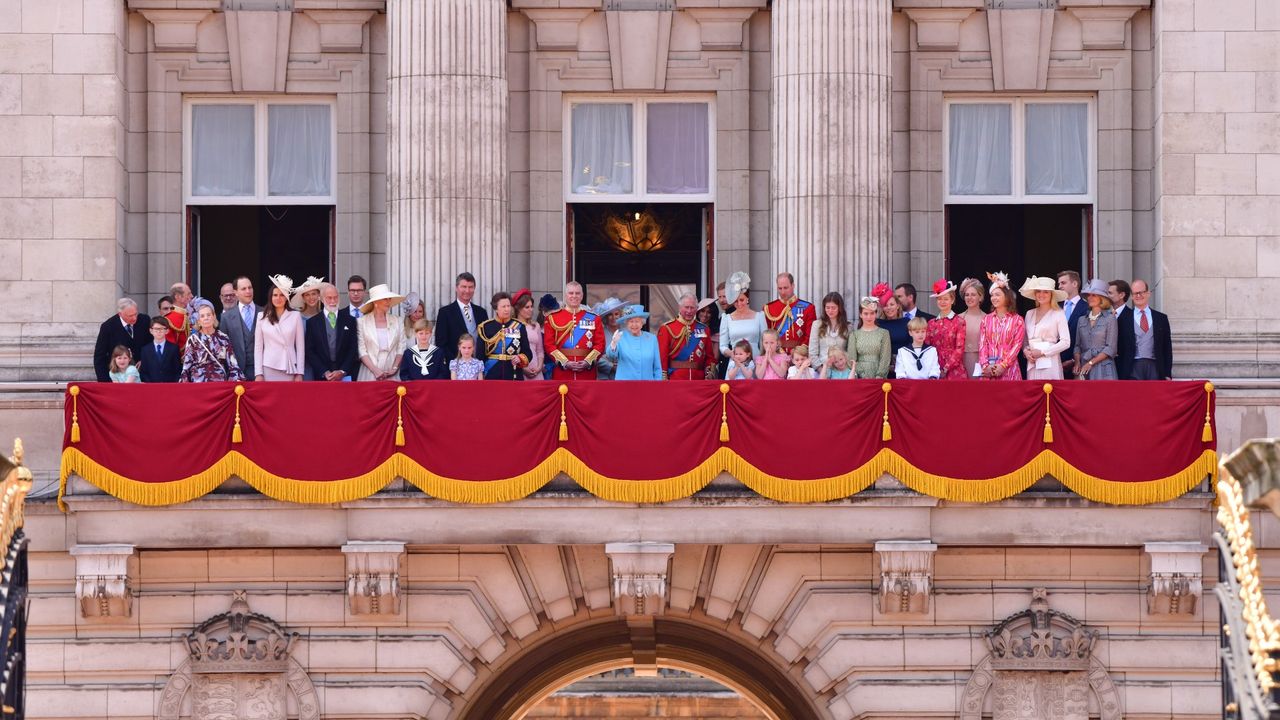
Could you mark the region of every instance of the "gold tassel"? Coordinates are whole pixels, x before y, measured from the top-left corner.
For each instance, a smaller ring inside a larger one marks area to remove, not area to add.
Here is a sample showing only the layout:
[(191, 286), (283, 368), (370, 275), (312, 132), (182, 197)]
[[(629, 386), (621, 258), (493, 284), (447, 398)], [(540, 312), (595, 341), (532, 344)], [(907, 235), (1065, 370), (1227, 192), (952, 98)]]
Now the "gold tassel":
[(884, 408), (882, 430), (882, 441), (887, 442), (892, 440), (892, 433), (889, 421), (888, 399), (891, 388), (891, 384), (887, 382), (882, 384), (882, 390), (884, 394)]
[(406, 445), (404, 427), (403, 429), (402, 408), (403, 399), (407, 392), (406, 387), (402, 385), (397, 387), (396, 393), (398, 397), (397, 402), (397, 424), (395, 436), (395, 444), (398, 448)]
[(231, 443), (238, 444), (242, 443), (243, 439), (242, 431), (240, 421), (240, 402), (245, 390), (244, 386), (239, 384), (234, 388), (235, 398), (235, 416)]
[(1049, 383), (1044, 383), (1043, 388), (1046, 398), (1046, 405), (1045, 424), (1043, 432), (1043, 442), (1047, 444), (1053, 443), (1053, 434), (1050, 417), (1050, 398), (1054, 387)]
[(719, 434), (719, 442), (726, 443), (730, 441), (729, 428), (727, 422), (727, 395), (730, 391), (730, 387), (728, 383), (722, 383), (719, 388), (722, 395), (722, 416)]
[(1214, 436), (1211, 424), (1211, 409), (1212, 395), (1214, 391), (1214, 385), (1210, 382), (1206, 382), (1204, 386), (1206, 394), (1206, 410), (1204, 424), (1202, 432), (1202, 442), (1207, 443), (1214, 442)]
[(78, 396), (80, 389), (77, 385), (73, 385), (69, 388), (69, 392), (72, 397), (73, 407), (72, 421), (70, 435), (71, 442), (76, 443), (80, 442), (81, 437), (78, 419)]
[(561, 405), (559, 432), (558, 438), (560, 442), (566, 442), (568, 439), (568, 429), (566, 420), (565, 405), (565, 398), (568, 392), (568, 388), (566, 384), (561, 384), (558, 389), (560, 395)]

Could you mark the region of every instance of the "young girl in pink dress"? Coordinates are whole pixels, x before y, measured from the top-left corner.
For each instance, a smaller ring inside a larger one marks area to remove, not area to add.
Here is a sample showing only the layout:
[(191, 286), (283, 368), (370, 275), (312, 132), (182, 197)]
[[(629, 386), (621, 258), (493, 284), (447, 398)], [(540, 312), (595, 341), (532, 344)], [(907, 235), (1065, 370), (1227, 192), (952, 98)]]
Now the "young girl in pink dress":
[(787, 378), (790, 361), (786, 353), (781, 352), (778, 331), (771, 329), (766, 329), (761, 336), (761, 342), (763, 353), (755, 360), (755, 371), (757, 379), (768, 380), (781, 380)]
[(981, 321), (979, 346), (979, 361), (982, 379), (995, 380), (1021, 380), (1022, 376), (1017, 361), (1025, 340), (1025, 327), (1023, 319), (1017, 312), (1013, 293), (1009, 287), (1007, 275), (1000, 273), (987, 273), (991, 281), (990, 294), (993, 311)]

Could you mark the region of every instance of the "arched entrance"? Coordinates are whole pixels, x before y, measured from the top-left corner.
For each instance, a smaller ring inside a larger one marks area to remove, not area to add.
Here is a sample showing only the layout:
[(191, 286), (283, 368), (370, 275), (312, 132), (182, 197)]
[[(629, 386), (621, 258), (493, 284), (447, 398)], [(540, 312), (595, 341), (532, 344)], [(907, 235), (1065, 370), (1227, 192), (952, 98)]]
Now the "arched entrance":
[(490, 676), (459, 716), (463, 720), (518, 720), (530, 707), (546, 695), (574, 681), (602, 671), (632, 665), (656, 665), (688, 670), (717, 680), (749, 698), (777, 720), (819, 720), (824, 717), (813, 704), (812, 698), (757, 650), (725, 634), (689, 621), (667, 618), (638, 618), (630, 620), (616, 619), (584, 626), (550, 637), (509, 661)]

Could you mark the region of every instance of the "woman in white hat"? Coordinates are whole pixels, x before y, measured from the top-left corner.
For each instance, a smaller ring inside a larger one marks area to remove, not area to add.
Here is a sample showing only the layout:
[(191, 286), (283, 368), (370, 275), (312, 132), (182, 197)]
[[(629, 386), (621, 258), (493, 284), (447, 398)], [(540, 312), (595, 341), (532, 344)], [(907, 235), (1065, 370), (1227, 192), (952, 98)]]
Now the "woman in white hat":
[(1074, 372), (1080, 379), (1097, 380), (1108, 379), (1112, 380), (1119, 379), (1114, 359), (1117, 352), (1118, 338), (1118, 326), (1109, 296), (1107, 282), (1094, 278), (1079, 294), (1087, 299), (1089, 309), (1086, 315), (1078, 319), (1076, 343), (1074, 351)]
[(305, 369), (304, 325), (300, 313), (289, 309), (289, 301), (294, 293), (293, 280), (282, 274), (268, 277), (272, 284), (268, 303), (254, 326), (254, 348), (255, 380), (260, 381), (302, 381)]
[[(289, 306), (300, 313), (304, 329), (304, 337), (307, 323), (310, 319), (321, 313), (320, 292), (321, 286), (325, 284), (322, 277), (309, 276), (295, 291)], [(309, 365), (304, 369), (304, 381), (311, 381), (317, 379), (313, 376), (312, 369)]]
[(1027, 360), (1027, 380), (1060, 380), (1064, 378), (1060, 354), (1071, 347), (1071, 339), (1066, 317), (1059, 303), (1066, 299), (1066, 292), (1058, 289), (1054, 278), (1031, 276), (1024, 283), (1019, 291), (1021, 295), (1035, 301), (1036, 306), (1025, 315), (1026, 342), (1022, 352)]
[(762, 335), (766, 327), (763, 313), (752, 310), (750, 306), (749, 291), (751, 279), (745, 272), (738, 271), (730, 275), (726, 282), (726, 297), (731, 302), (733, 310), (721, 317), (719, 342), (722, 355), (729, 356), (734, 345), (741, 340), (749, 341), (753, 349), (753, 356), (760, 353)]
[(643, 305), (634, 304), (625, 307), (620, 317), (619, 324), (623, 328), (614, 332), (607, 350), (607, 356), (616, 362), (615, 380), (662, 380), (662, 371), (657, 338), (653, 333), (644, 332), (643, 328), (649, 316)]
[(360, 308), (361, 316), (357, 322), (357, 346), (361, 365), (357, 381), (382, 380), (393, 380), (397, 377), (405, 342), (404, 334), (398, 323), (389, 313), (390, 308), (404, 300), (404, 296), (391, 291), (386, 284), (378, 284), (370, 290), (368, 299)]

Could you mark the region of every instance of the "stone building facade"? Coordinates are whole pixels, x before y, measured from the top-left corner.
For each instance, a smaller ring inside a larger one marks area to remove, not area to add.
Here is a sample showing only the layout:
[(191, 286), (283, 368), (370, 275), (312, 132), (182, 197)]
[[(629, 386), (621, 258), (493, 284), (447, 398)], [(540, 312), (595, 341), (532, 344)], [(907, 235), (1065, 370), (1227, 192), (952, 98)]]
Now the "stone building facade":
[[(858, 298), (877, 280), (929, 282), (987, 269), (1051, 275), (1066, 253), (1086, 277), (1145, 277), (1174, 324), (1175, 374), (1218, 381), (1221, 447), (1280, 428), (1271, 290), (1280, 288), (1280, 6), (1268, 0), (58, 0), (0, 0), (0, 295), (9, 311), (0, 318), (0, 431), (25, 436), (35, 470), (56, 473), (62, 413), (56, 381), (87, 378), (93, 332), (123, 295), (149, 307), (179, 279), (209, 298), (236, 271), (263, 277), (285, 263), (339, 280), (354, 272), (443, 303), (460, 269), (480, 277), (480, 294), (523, 286), (549, 293), (590, 267), (577, 221), (607, 208), (660, 208), (698, 227), (685, 280), (704, 295), (735, 269), (757, 278), (752, 304), (766, 301), (775, 272), (793, 271), (807, 300), (833, 289)], [(1043, 717), (1018, 705), (1029, 696), (1062, 698), (1050, 718), (1218, 718), (1217, 607), (1205, 588), (1216, 574), (1209, 495), (1199, 491), (1156, 507), (1112, 508), (1048, 488), (988, 506), (970, 506), (921, 497), (886, 479), (878, 489), (838, 504), (779, 506), (738, 489), (661, 506), (626, 507), (555, 489), (501, 507), (457, 507), (396, 488), (337, 507), (286, 506), (236, 489), (163, 510), (134, 507), (74, 484), (67, 515), (36, 501), (27, 514), (33, 554), (28, 708), (38, 718), (506, 718), (565, 683), (613, 667), (664, 665), (720, 679), (778, 718)], [(663, 104), (688, 106), (706, 134), (692, 139), (705, 181), (674, 191), (641, 184), (661, 175)], [(601, 152), (574, 132), (575, 106), (602, 106), (630, 118), (617, 176), (574, 162)], [(192, 639), (211, 618), (229, 627), (250, 613), (269, 657), (203, 665)], [(1053, 634), (1058, 654), (1041, 664), (1012, 661), (991, 638), (1026, 638), (1032, 629)], [(282, 161), (287, 146), (320, 163), (299, 186)], [(999, 163), (977, 164), (963, 137), (995, 138)], [(308, 241), (273, 256), (273, 222)], [(1275, 557), (1274, 521), (1260, 517), (1264, 563)], [(639, 614), (618, 578), (653, 591)], [(246, 164), (207, 177), (201, 163), (231, 157)], [(1039, 155), (1048, 136), (1082, 143)], [(261, 697), (256, 711), (215, 699)]]

